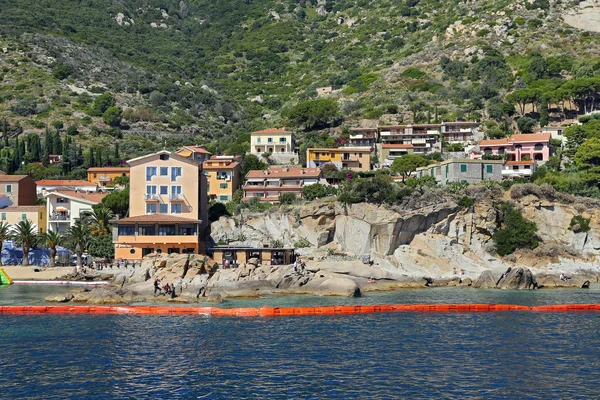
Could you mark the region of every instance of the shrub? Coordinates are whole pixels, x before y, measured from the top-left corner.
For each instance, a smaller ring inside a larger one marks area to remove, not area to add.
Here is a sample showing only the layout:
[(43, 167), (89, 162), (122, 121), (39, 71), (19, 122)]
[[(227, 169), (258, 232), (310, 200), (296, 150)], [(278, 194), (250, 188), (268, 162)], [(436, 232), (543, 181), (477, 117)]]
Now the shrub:
[(274, 239), (270, 241), (270, 247), (273, 248), (281, 248), (283, 247), (283, 243), (282, 240), (278, 239)]
[(497, 253), (501, 256), (512, 254), (516, 249), (525, 248), (533, 249), (537, 247), (540, 241), (537, 232), (538, 228), (535, 222), (526, 220), (518, 210), (514, 206), (507, 204), (502, 204), (500, 211), (502, 224), (502, 228), (498, 230), (493, 234), (492, 238), (496, 245)]
[(15, 105), (11, 107), (11, 111), (16, 115), (25, 117), (31, 115), (36, 114), (37, 110), (37, 103), (34, 99), (28, 98), (24, 98), (19, 100)]
[(279, 195), (279, 203), (283, 205), (290, 205), (296, 202), (297, 197), (295, 193), (283, 193)]
[(584, 218), (584, 217), (580, 215), (575, 215), (577, 216), (573, 216), (570, 222), (569, 229), (573, 231), (575, 233), (584, 232), (588, 232), (590, 229), (590, 225), (591, 219), (589, 218)]
[(305, 248), (310, 246), (310, 242), (305, 238), (301, 237), (298, 241), (294, 242), (294, 247), (297, 248)]
[(471, 197), (465, 196), (464, 196), (459, 200), (458, 205), (464, 208), (470, 208), (474, 205), (474, 201)]
[(425, 77), (426, 73), (415, 67), (409, 67), (401, 73), (401, 76), (406, 77), (413, 79), (421, 79)]
[(302, 197), (306, 200), (313, 200), (330, 196), (337, 194), (337, 189), (333, 186), (321, 184), (317, 183), (317, 184), (308, 185), (303, 187), (302, 193)]

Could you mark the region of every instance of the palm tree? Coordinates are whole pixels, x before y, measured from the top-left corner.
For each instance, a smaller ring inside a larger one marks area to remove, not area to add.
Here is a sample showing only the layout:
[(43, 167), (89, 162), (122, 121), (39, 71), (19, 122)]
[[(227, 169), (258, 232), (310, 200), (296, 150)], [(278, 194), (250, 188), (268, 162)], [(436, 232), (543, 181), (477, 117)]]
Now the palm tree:
[(10, 226), (9, 224), (4, 222), (0, 222), (0, 266), (2, 265), (1, 254), (1, 253), (3, 249), (4, 241), (9, 240), (10, 240), (11, 237)]
[(77, 257), (77, 270), (79, 271), (82, 266), (82, 255), (85, 249), (88, 244), (90, 239), (91, 233), (89, 226), (85, 221), (81, 219), (77, 219), (73, 225), (69, 229), (67, 233), (66, 237), (68, 244), (72, 250), (76, 253)]
[(110, 232), (110, 225), (109, 221), (116, 217), (115, 216), (111, 209), (103, 205), (101, 205), (92, 211), (88, 211), (83, 215), (87, 224), (89, 225), (91, 230), (91, 234), (95, 236), (100, 236), (106, 233)]
[(23, 254), (22, 266), (29, 266), (28, 257), (30, 249), (36, 246), (38, 238), (35, 225), (31, 221), (27, 219), (19, 222), (19, 223), (12, 227), (11, 237), (15, 240), (17, 246), (21, 247)]
[(57, 252), (56, 247), (62, 245), (64, 241), (64, 236), (57, 231), (48, 231), (40, 234), (39, 240), (40, 244), (46, 246), (50, 249), (50, 253), (49, 266), (54, 268), (55, 264), (55, 260)]

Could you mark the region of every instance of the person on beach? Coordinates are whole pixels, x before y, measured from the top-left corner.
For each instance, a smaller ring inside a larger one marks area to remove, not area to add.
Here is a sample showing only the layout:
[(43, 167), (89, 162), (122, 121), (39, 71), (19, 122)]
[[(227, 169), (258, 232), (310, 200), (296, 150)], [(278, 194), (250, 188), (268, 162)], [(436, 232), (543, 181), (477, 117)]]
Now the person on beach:
[(295, 260), (295, 261), (293, 265), (293, 269), (294, 273), (298, 273), (299, 265), (299, 263), (300, 259), (299, 259)]
[(161, 293), (160, 282), (159, 278), (157, 276), (154, 281), (154, 296), (156, 296), (156, 295)]
[(170, 293), (171, 295), (171, 299), (174, 299), (176, 296), (175, 291), (175, 287), (173, 283), (171, 283), (170, 288), (171, 293)]
[(167, 282), (163, 287), (164, 293), (166, 294), (170, 294), (170, 286)]

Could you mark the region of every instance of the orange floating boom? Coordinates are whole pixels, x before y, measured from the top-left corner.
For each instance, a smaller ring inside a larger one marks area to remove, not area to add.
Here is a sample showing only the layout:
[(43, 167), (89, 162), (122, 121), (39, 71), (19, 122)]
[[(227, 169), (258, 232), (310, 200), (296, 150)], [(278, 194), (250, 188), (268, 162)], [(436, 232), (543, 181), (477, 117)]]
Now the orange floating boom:
[(374, 313), (407, 312), (459, 313), (470, 312), (507, 312), (511, 311), (532, 312), (600, 312), (600, 304), (571, 304), (531, 306), (504, 304), (387, 304), (385, 305), (329, 306), (301, 307), (280, 307), (240, 308), (195, 307), (155, 306), (71, 306), (67, 305), (53, 306), (0, 306), (0, 314), (26, 315), (31, 314), (67, 314), (120, 315), (124, 314), (141, 315), (202, 315), (240, 317), (265, 317), (307, 315), (348, 315)]

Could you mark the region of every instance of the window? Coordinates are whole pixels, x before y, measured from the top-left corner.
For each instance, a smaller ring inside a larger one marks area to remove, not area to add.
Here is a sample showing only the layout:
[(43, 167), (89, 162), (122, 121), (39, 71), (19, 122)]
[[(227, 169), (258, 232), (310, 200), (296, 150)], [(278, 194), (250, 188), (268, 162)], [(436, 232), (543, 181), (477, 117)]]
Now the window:
[(12, 185), (8, 184), (10, 185), (6, 185), (6, 192), (8, 193), (12, 193)]
[(160, 167), (160, 174), (161, 178), (163, 176), (168, 176), (168, 167)]
[(43, 214), (41, 213), (40, 212), (39, 217), (40, 220), (43, 219)]
[(147, 185), (146, 188), (146, 194), (147, 194), (149, 198), (154, 195), (156, 195), (157, 191), (157, 187), (154, 185)]
[(164, 185), (161, 185), (160, 188), (160, 195), (168, 195), (168, 186)]
[(539, 143), (535, 144), (534, 149), (534, 150), (538, 151), (542, 150), (544, 146), (542, 145), (544, 144)]
[(159, 210), (160, 214), (168, 214), (168, 204), (160, 204), (159, 206)]
[(180, 167), (171, 167), (171, 181), (173, 182), (177, 180), (177, 178), (182, 176), (182, 168)]
[(519, 150), (522, 149), (522, 145), (518, 144), (514, 147)]
[(175, 225), (159, 225), (158, 232), (159, 236), (175, 235)]
[(219, 195), (219, 200), (222, 201), (229, 201), (229, 196), (225, 196), (221, 195), (220, 197)]
[(6, 213), (3, 212), (1, 215), (2, 220), (5, 221), (6, 219)]
[(460, 167), (460, 172), (462, 173), (466, 173), (467, 171), (467, 165), (465, 164), (461, 164)]
[(60, 197), (56, 199), (56, 203), (68, 203), (68, 199), (64, 198), (60, 198)]
[(139, 228), (139, 235), (142, 236), (152, 236), (156, 234), (155, 231), (155, 225), (140, 225)]
[(525, 164), (524, 169), (531, 169), (531, 166), (530, 165), (526, 165)]
[(228, 184), (226, 183), (220, 183), (220, 188), (222, 189), (226, 189), (228, 188)]
[(282, 143), (286, 143), (286, 138), (284, 137), (280, 138), (279, 137), (279, 142)]
[(159, 158), (164, 161), (169, 160), (169, 155), (167, 154), (161, 154)]
[(27, 214), (22, 214), (22, 220), (25, 221), (27, 220)]
[(261, 143), (261, 139), (259, 136), (256, 141), (257, 143)]
[(196, 227), (197, 226), (189, 224), (191, 225), (180, 225), (178, 229), (178, 234), (181, 235), (196, 235)]
[(135, 232), (135, 227), (132, 225), (122, 225), (118, 226), (118, 235), (121, 236), (134, 236)]
[(171, 196), (175, 197), (176, 196), (181, 196), (182, 192), (182, 187), (180, 186), (171, 186)]
[(150, 167), (146, 167), (146, 181), (151, 181), (153, 177), (157, 175), (157, 169), (156, 167), (152, 167), (148, 166)]
[(493, 173), (493, 166), (491, 165), (486, 165), (486, 172), (489, 174)]
[(268, 143), (272, 143), (273, 141), (273, 139), (271, 138), (266, 139), (268, 140)]
[(97, 174), (95, 172), (93, 175), (94, 178), (97, 178)]
[(148, 203), (147, 205), (146, 203), (146, 214), (156, 214), (157, 209), (156, 204), (152, 203)]
[(182, 212), (182, 205), (180, 204), (171, 204), (171, 214), (181, 214)]
[(489, 155), (493, 154), (492, 153), (492, 149), (490, 148), (485, 148), (484, 150), (484, 154)]

